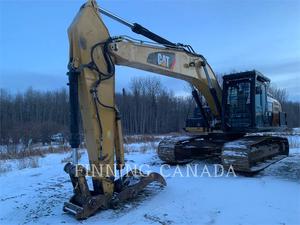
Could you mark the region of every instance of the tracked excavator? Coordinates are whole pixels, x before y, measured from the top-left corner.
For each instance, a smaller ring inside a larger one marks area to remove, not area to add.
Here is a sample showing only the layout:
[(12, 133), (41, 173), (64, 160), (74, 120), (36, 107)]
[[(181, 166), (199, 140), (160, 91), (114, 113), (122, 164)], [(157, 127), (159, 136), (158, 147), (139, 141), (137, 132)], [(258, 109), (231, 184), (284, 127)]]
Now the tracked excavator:
[[(69, 201), (64, 204), (64, 211), (71, 213), (78, 219), (84, 219), (92, 215), (99, 209), (115, 208), (118, 203), (134, 197), (150, 183), (156, 182), (162, 185), (166, 185), (164, 178), (158, 173), (145, 174), (141, 171), (133, 170), (122, 176), (121, 171), (125, 164), (122, 132), (120, 114), (115, 104), (115, 65), (131, 67), (183, 80), (188, 82), (195, 88), (192, 93), (201, 113), (204, 131), (183, 136), (163, 140), (158, 146), (158, 156), (167, 163), (185, 163), (196, 157), (218, 156), (222, 158), (224, 166), (232, 165), (238, 170), (250, 172), (256, 171), (267, 165), (279, 160), (288, 154), (288, 143), (285, 138), (261, 135), (245, 135), (249, 132), (271, 130), (285, 126), (285, 115), (281, 110), (279, 102), (270, 96), (267, 91), (269, 79), (256, 71), (252, 71), (225, 76), (222, 90), (212, 69), (204, 57), (196, 53), (191, 46), (172, 42), (154, 33), (137, 23), (130, 23), (108, 11), (99, 7), (95, 0), (89, 0), (80, 9), (69, 28), (68, 33), (70, 45), (68, 71), (69, 80), (71, 124), (70, 129), (71, 136), (70, 143), (73, 150), (73, 162), (65, 165), (64, 170), (69, 174), (73, 187), (74, 194)], [(134, 32), (150, 39), (152, 41), (142, 41), (125, 36), (111, 37), (102, 19), (103, 14), (127, 26)], [(89, 170), (78, 164), (77, 152), (80, 144), (78, 115), (80, 111), (81, 115), (90, 165)], [(210, 109), (205, 110), (199, 99), (199, 94), (203, 95)], [(92, 176), (93, 191), (89, 189), (86, 176)], [(91, 174), (95, 169), (103, 173)], [(118, 170), (119, 176), (115, 178)]]

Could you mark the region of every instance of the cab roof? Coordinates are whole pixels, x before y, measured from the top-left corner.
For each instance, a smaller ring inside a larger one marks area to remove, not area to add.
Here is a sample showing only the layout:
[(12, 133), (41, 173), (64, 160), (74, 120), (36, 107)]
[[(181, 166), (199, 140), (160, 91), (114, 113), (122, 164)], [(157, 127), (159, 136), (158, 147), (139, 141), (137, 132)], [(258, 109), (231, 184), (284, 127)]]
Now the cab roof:
[(223, 80), (226, 81), (239, 79), (244, 78), (254, 78), (262, 82), (266, 82), (269, 83), (270, 81), (270, 79), (263, 75), (263, 74), (256, 70), (250, 70), (252, 71), (247, 71), (235, 73), (228, 74), (223, 76)]

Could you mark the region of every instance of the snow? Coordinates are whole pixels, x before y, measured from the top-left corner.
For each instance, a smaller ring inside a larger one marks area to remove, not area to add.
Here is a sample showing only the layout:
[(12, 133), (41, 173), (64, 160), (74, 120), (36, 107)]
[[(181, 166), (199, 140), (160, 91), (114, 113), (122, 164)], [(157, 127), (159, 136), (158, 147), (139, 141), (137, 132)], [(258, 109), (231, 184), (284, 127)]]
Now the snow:
[(228, 142), (224, 144), (223, 149), (247, 149), (247, 145), (246, 147), (245, 142), (241, 141), (231, 141), (233, 142)]
[[(223, 153), (224, 156), (231, 156), (246, 157), (247, 155), (247, 153), (243, 152), (232, 151), (228, 150), (224, 150)], [(228, 147), (229, 146), (225, 147), (228, 148)]]
[[(126, 160), (129, 165), (143, 165), (143, 169), (164, 173), (168, 186), (160, 190), (157, 186), (149, 187), (138, 198), (123, 204), (116, 210), (99, 211), (95, 216), (83, 221), (77, 221), (71, 216), (62, 211), (63, 202), (68, 200), (72, 193), (72, 188), (68, 175), (63, 171), (64, 163), (60, 162), (71, 153), (51, 154), (39, 159), (39, 167), (19, 170), (13, 166), (11, 171), (0, 174), (1, 185), (0, 194), (0, 224), (6, 225), (29, 224), (84, 224), (88, 225), (115, 224), (223, 224), (227, 225), (238, 224), (248, 225), (259, 224), (286, 224), (300, 224), (300, 148), (291, 148), (290, 156), (271, 166), (254, 177), (246, 177), (230, 175), (214, 177), (215, 167), (209, 160), (192, 162), (189, 166), (183, 165), (178, 167), (162, 165), (155, 152), (156, 143), (135, 143), (125, 146), (130, 150), (126, 155)], [(87, 154), (83, 153), (80, 163), (88, 163)], [(192, 176), (188, 168), (196, 168), (193, 172), (197, 173), (197, 176)], [(137, 151), (144, 146), (148, 146), (147, 151)], [(292, 136), (296, 141), (300, 142), (300, 136)], [(15, 163), (10, 160), (5, 163)], [(205, 168), (211, 173), (209, 175)]]

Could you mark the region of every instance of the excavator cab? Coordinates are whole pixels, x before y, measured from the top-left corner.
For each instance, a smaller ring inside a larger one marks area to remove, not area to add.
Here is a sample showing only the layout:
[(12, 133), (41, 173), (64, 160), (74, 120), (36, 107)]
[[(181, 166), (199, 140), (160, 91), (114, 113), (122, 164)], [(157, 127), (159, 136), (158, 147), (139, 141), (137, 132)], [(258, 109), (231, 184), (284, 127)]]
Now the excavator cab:
[(270, 80), (259, 72), (254, 70), (238, 73), (231, 74), (223, 76), (223, 95), (222, 99), (223, 109), (222, 122), (223, 130), (230, 132), (247, 132), (268, 131), (286, 127), (286, 114), (281, 111), (280, 103), (271, 96), (268, 91)]
[(282, 111), (280, 103), (269, 94), (268, 91), (270, 80), (256, 70), (227, 75), (223, 77), (223, 91), (222, 102), (223, 106), (222, 117), (222, 127), (224, 132), (229, 133), (238, 133), (245, 134), (245, 136), (236, 140), (227, 142), (223, 145), (221, 158), (223, 166), (228, 167), (233, 166), (235, 170), (248, 174), (254, 174), (264, 169), (274, 163), (286, 157), (289, 153), (288, 139), (281, 137), (277, 137), (270, 135), (262, 135), (263, 133), (257, 134), (257, 132), (276, 131), (286, 127), (286, 114)]

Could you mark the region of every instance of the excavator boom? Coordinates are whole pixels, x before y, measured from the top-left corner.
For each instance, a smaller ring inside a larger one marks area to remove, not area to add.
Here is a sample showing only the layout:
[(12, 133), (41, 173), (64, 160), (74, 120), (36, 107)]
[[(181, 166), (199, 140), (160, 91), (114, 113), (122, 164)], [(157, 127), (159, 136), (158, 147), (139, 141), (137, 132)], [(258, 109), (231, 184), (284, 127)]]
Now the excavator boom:
[(142, 42), (133, 41), (125, 37), (121, 37), (110, 40), (109, 49), (108, 50), (110, 55), (115, 59), (115, 64), (134, 68), (159, 74), (186, 81), (192, 85), (199, 92), (204, 96), (215, 117), (220, 119), (221, 113), (220, 105), (222, 101), (222, 91), (217, 80), (215, 75), (203, 56), (189, 52), (181, 48), (170, 48), (158, 45), (140, 43)]

